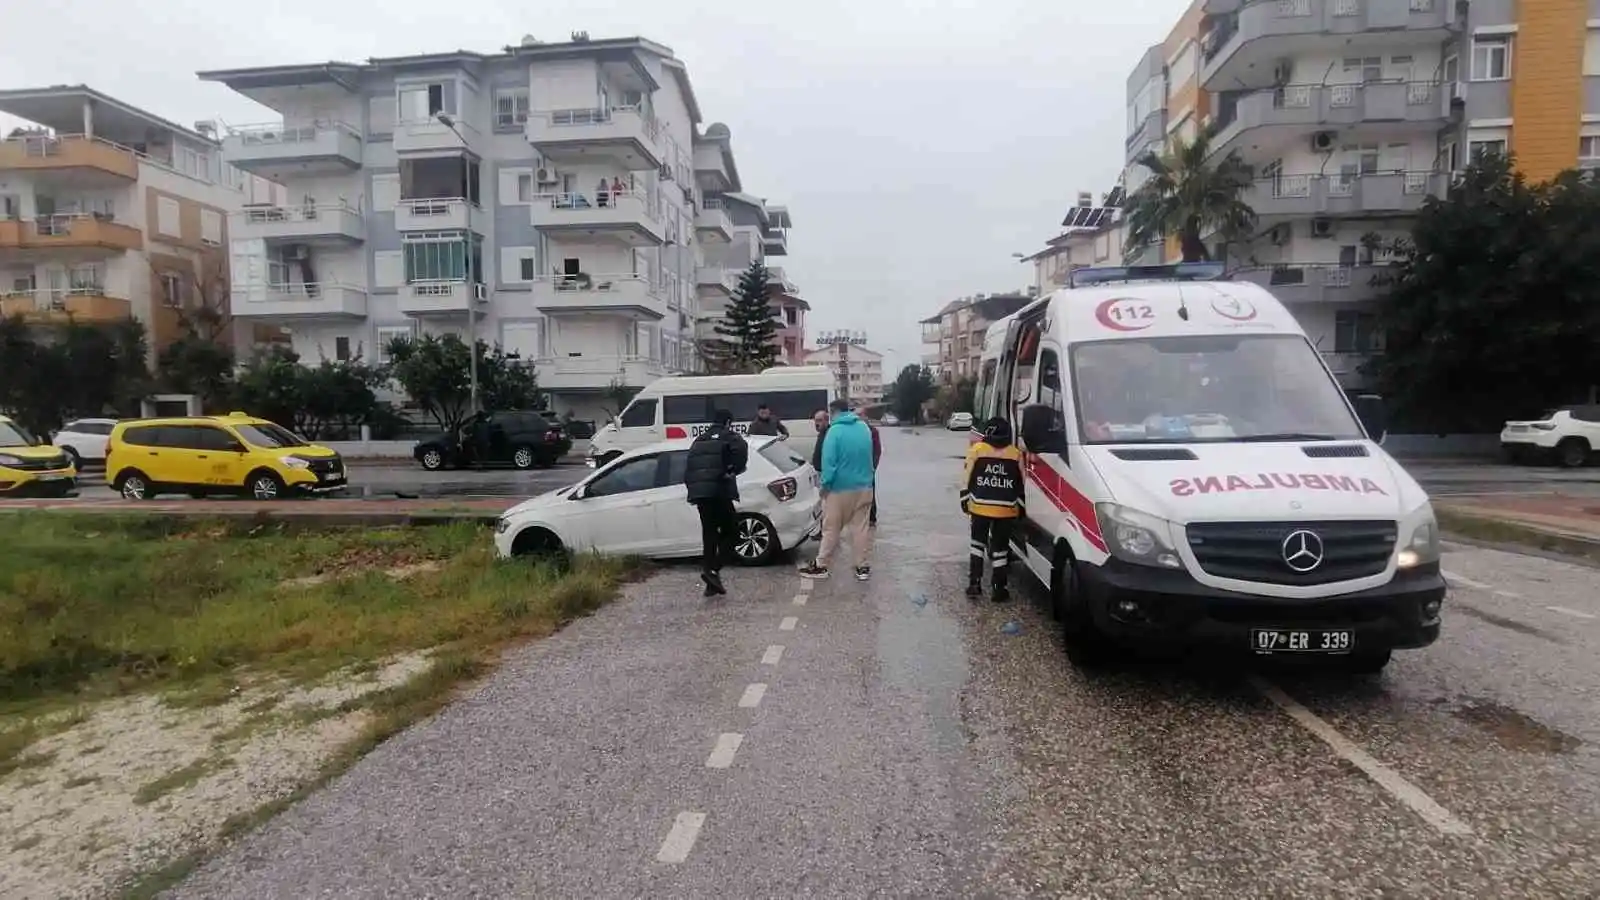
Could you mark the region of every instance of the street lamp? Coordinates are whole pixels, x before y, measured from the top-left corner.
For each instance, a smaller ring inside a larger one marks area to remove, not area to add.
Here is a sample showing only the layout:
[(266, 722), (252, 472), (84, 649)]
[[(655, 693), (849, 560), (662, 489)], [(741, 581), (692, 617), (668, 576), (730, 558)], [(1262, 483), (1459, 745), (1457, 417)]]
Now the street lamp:
[(441, 111), (436, 114), (436, 120), (446, 127), (461, 140), (464, 152), (462, 158), (466, 233), (464, 246), (465, 250), (464, 266), (466, 283), (468, 322), (470, 407), (473, 413), (480, 412), (479, 391), (476, 302), (477, 287), (473, 280), (473, 259), (472, 202), (470, 196), (470, 165), (466, 150), (467, 140), (447, 113)]

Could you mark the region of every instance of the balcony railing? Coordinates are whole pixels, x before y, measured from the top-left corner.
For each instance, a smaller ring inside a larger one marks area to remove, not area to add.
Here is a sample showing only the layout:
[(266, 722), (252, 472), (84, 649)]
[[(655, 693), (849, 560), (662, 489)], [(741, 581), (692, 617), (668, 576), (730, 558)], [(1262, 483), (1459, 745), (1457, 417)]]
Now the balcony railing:
[(34, 170), (64, 168), (82, 168), (99, 170), (131, 180), (138, 178), (138, 154), (131, 149), (100, 138), (79, 135), (26, 134), (0, 141), (0, 169)]
[(400, 200), (395, 206), (395, 228), (401, 231), (440, 231), (470, 229), (482, 232), (483, 209), (463, 198), (450, 198), (417, 198)]
[(617, 105), (608, 109), (592, 108), (574, 108), (553, 110), (541, 113), (552, 127), (560, 127), (610, 125), (621, 119), (633, 118), (638, 120), (645, 134), (652, 140), (658, 139), (660, 128), (658, 120), (644, 111), (641, 107), (633, 105)]
[(142, 233), (136, 228), (116, 222), (113, 215), (105, 213), (71, 213), (39, 216), (22, 219), (0, 220), (0, 246), (24, 249), (70, 248), (75, 249), (135, 250), (143, 248)]
[(332, 120), (320, 121), (314, 123), (290, 127), (280, 123), (270, 123), (239, 126), (229, 128), (227, 137), (236, 139), (241, 147), (317, 144), (330, 132), (341, 132), (357, 140), (361, 140), (361, 131), (346, 123)]
[(362, 133), (352, 125), (335, 120), (318, 120), (314, 122), (290, 126), (283, 123), (270, 123), (232, 127), (223, 138), (224, 154), (229, 161), (243, 169), (276, 175), (284, 166), (294, 166), (293, 172), (304, 172), (307, 165), (323, 164), (328, 171), (336, 172), (360, 167), (364, 161)]
[(238, 214), (242, 227), (240, 236), (270, 239), (303, 239), (332, 236), (360, 240), (364, 235), (364, 225), (360, 212), (345, 203), (316, 205), (247, 207)]
[(313, 283), (238, 284), (234, 289), (231, 311), (237, 317), (284, 318), (364, 317), (367, 313), (367, 291), (361, 286), (330, 281)]
[(130, 300), (107, 295), (104, 285), (82, 281), (66, 289), (44, 289), (0, 292), (0, 318), (20, 315), (27, 319), (69, 318), (89, 322), (112, 322), (130, 318), (132, 314)]

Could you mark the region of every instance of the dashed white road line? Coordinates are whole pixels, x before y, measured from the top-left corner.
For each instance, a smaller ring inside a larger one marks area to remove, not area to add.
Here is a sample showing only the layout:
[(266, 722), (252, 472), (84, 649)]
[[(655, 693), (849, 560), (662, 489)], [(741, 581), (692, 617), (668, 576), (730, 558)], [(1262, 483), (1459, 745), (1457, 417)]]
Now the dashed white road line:
[(1254, 687), (1286, 713), (1290, 718), (1327, 744), (1338, 756), (1356, 766), (1376, 784), (1443, 834), (1465, 837), (1473, 833), (1471, 828), (1398, 773), (1381, 763), (1322, 719), (1274, 685), (1258, 677), (1252, 677), (1250, 681)]
[(759, 705), (763, 698), (768, 686), (764, 683), (752, 683), (746, 687), (738, 703), (740, 708), (753, 708)]
[(1458, 583), (1467, 587), (1491, 592), (1495, 590), (1493, 587), (1487, 584), (1453, 572), (1447, 571), (1441, 571), (1449, 582)]
[(712, 750), (705, 763), (706, 768), (725, 769), (730, 767), (738, 750), (742, 743), (743, 735), (738, 733), (721, 733), (718, 738)]
[[(1448, 571), (1443, 571), (1444, 576), (1451, 582), (1487, 592), (1506, 599), (1519, 600), (1525, 599), (1523, 594), (1511, 591), (1495, 588), (1485, 583)], [(1600, 615), (1590, 613), (1558, 605), (1545, 605), (1545, 610), (1583, 620), (1590, 621), (1600, 619)]]
[(1559, 613), (1565, 615), (1585, 620), (1594, 620), (1600, 617), (1596, 615), (1565, 607), (1559, 606), (1545, 606), (1547, 610)]
[(795, 596), (793, 600), (794, 605), (804, 606), (807, 602), (807, 594), (801, 593)]
[(656, 858), (657, 862), (669, 864), (679, 864), (686, 860), (694, 845), (706, 818), (705, 813), (687, 811), (678, 813), (673, 824), (659, 850)]
[(785, 649), (784, 645), (778, 645), (774, 644), (767, 647), (761, 659), (761, 663), (765, 665), (777, 665), (781, 659)]
[(801, 593), (810, 593), (814, 586), (814, 582), (808, 579), (802, 578), (799, 582), (799, 589)]
[(794, 631), (798, 623), (798, 617), (790, 616), (782, 619), (779, 625), (779, 630), (788, 631)]

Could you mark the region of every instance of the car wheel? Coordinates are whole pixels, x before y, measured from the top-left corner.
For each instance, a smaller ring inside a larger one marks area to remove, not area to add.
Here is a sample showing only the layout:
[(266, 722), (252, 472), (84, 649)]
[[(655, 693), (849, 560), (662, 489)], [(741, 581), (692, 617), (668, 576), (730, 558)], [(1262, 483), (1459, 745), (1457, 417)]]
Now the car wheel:
[(781, 543), (771, 522), (763, 516), (755, 514), (741, 514), (736, 521), (733, 546), (735, 559), (740, 565), (751, 566), (768, 565), (775, 561), (782, 551)]
[(65, 446), (61, 448), (65, 453), (71, 464), (77, 471), (81, 472), (83, 468), (83, 462), (81, 457), (78, 452), (72, 446)]
[(274, 473), (263, 469), (253, 473), (247, 480), (245, 486), (247, 493), (254, 499), (260, 501), (270, 501), (280, 499), (284, 492), (284, 485), (281, 479)]
[(118, 474), (113, 486), (123, 498), (136, 501), (149, 499), (155, 495), (145, 475), (136, 470)]
[(1562, 440), (1557, 446), (1556, 450), (1558, 463), (1564, 468), (1581, 468), (1587, 464), (1590, 451), (1590, 447), (1586, 439), (1573, 437)]
[(520, 532), (514, 540), (512, 548), (512, 557), (537, 561), (563, 562), (569, 558), (568, 551), (557, 536), (548, 530), (540, 527), (533, 527)]
[(536, 457), (532, 448), (525, 446), (519, 446), (514, 449), (511, 460), (514, 467), (520, 470), (532, 469), (536, 461)]
[(424, 451), (420, 457), (419, 461), (424, 469), (430, 471), (437, 471), (443, 468), (445, 463), (445, 459), (441, 450), (431, 448)]

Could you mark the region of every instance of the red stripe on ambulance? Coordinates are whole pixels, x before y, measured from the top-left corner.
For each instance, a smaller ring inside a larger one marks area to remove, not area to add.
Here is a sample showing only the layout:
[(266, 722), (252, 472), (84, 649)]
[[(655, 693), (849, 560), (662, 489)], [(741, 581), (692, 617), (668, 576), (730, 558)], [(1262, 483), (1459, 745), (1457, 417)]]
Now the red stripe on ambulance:
[(1025, 459), (1025, 468), (1028, 478), (1051, 503), (1066, 514), (1086, 541), (1101, 552), (1108, 552), (1108, 547), (1100, 530), (1093, 501), (1076, 489), (1051, 466), (1034, 454), (1026, 454)]

